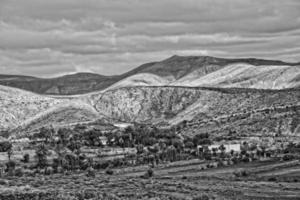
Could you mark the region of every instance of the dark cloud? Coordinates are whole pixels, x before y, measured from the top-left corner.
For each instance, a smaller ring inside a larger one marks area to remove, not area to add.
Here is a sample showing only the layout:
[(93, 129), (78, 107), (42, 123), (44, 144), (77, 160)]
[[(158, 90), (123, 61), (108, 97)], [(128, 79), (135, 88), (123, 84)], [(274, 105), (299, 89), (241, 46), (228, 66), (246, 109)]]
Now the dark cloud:
[(163, 59), (173, 54), (188, 55), (207, 55), (225, 57), (255, 57), (293, 61), (300, 61), (300, 50), (298, 46), (300, 39), (300, 0), (253, 0), (249, 1), (233, 0), (125, 0), (53, 0), (49, 1), (35, 0), (0, 0), (0, 73), (9, 73), (26, 74), (42, 76), (54, 76), (59, 74), (86, 71), (108, 74), (122, 73), (146, 62)]

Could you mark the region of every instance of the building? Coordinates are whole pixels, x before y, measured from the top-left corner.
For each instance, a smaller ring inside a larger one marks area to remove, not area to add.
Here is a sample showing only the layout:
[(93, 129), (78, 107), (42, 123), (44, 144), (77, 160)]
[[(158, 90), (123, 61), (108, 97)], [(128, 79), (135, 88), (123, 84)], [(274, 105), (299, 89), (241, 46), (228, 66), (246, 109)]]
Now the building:
[[(211, 151), (213, 151), (213, 149), (216, 149), (216, 152), (221, 152), (220, 150), (220, 146), (223, 144), (212, 144), (214, 145), (198, 145), (197, 148), (198, 152), (203, 152), (205, 148), (207, 148)], [(236, 152), (240, 152), (241, 150), (241, 144), (224, 144), (223, 145), (225, 148), (225, 153), (230, 153), (232, 151)]]
[(107, 137), (105, 136), (100, 136), (99, 138), (102, 144), (102, 145), (106, 146), (108, 141)]

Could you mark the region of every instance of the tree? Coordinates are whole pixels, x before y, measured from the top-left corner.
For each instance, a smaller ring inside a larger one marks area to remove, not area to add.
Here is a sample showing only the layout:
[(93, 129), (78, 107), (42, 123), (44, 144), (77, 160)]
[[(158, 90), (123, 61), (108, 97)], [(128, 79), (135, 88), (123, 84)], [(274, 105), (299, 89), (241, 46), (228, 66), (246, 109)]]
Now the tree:
[(219, 148), (220, 152), (221, 150), (221, 155), (224, 156), (225, 155), (225, 151), (226, 149), (224, 145), (222, 144)]
[(216, 157), (217, 155), (217, 148), (212, 148), (213, 156)]
[(71, 170), (73, 170), (77, 168), (79, 168), (79, 160), (78, 158), (75, 154), (69, 153), (65, 156), (65, 158), (68, 164), (68, 167), (67, 168)]
[(48, 150), (45, 145), (46, 144), (40, 144), (37, 148), (35, 152), (37, 160), (37, 166), (41, 168), (43, 168), (47, 166), (47, 158)]
[(40, 128), (39, 132), (36, 136), (40, 138), (45, 140), (45, 143), (48, 143), (50, 138), (51, 138), (54, 132), (54, 131), (55, 130), (44, 127), (41, 127), (43, 128)]
[(167, 159), (172, 162), (176, 160), (177, 155), (177, 151), (175, 147), (172, 145), (168, 147), (166, 151)]
[(7, 152), (8, 158), (10, 161), (11, 157), (11, 156), (13, 152), (12, 146), (11, 142), (7, 141), (2, 141), (4, 142), (0, 142), (0, 152)]
[(10, 177), (11, 176), (14, 174), (15, 166), (16, 168), (16, 163), (13, 161), (9, 160), (6, 164), (7, 171)]
[(71, 141), (69, 143), (68, 147), (70, 150), (78, 155), (80, 154), (81, 143), (80, 141), (75, 139), (71, 139)]
[(144, 150), (144, 146), (141, 144), (140, 144), (136, 146), (137, 154), (142, 154)]
[(62, 129), (59, 129), (57, 133), (60, 141), (64, 146), (67, 145), (69, 136), (72, 135), (71, 130), (64, 128), (60, 128)]
[(209, 135), (206, 133), (200, 133), (202, 134), (198, 134), (193, 137), (193, 142), (195, 146), (200, 145), (208, 145), (212, 144), (212, 141), (209, 139)]
[(211, 152), (208, 148), (204, 148), (203, 156), (205, 160), (211, 160), (212, 159), (211, 155), (212, 156)]
[(190, 141), (189, 141), (185, 143), (185, 147), (188, 148), (192, 149), (193, 147), (194, 149), (194, 143)]

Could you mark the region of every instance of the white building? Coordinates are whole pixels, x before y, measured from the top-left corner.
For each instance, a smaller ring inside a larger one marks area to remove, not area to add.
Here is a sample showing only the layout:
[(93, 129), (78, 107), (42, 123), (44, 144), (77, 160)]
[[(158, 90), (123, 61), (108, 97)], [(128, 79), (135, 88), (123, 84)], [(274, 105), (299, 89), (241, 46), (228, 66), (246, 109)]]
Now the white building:
[[(241, 150), (241, 144), (224, 144), (223, 145), (225, 148), (225, 153), (229, 153), (233, 150), (235, 152), (240, 152)], [(198, 151), (203, 151), (204, 147), (206, 147), (211, 151), (213, 151), (213, 149), (217, 149), (217, 152), (220, 152), (220, 146), (223, 144), (214, 144), (212, 145), (205, 146), (199, 145), (197, 147)]]

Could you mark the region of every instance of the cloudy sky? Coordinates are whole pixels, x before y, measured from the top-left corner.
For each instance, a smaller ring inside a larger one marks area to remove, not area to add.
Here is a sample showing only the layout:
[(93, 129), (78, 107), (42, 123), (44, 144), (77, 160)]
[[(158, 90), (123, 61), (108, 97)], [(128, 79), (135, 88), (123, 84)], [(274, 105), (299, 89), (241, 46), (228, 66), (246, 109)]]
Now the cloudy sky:
[(122, 73), (134, 68), (143, 63), (164, 59), (173, 55), (205, 55), (223, 57), (253, 57), (275, 59), (294, 62), (300, 60), (300, 0), (25, 0), (0, 0), (0, 74), (20, 74), (49, 77), (78, 72), (93, 72), (108, 75)]

